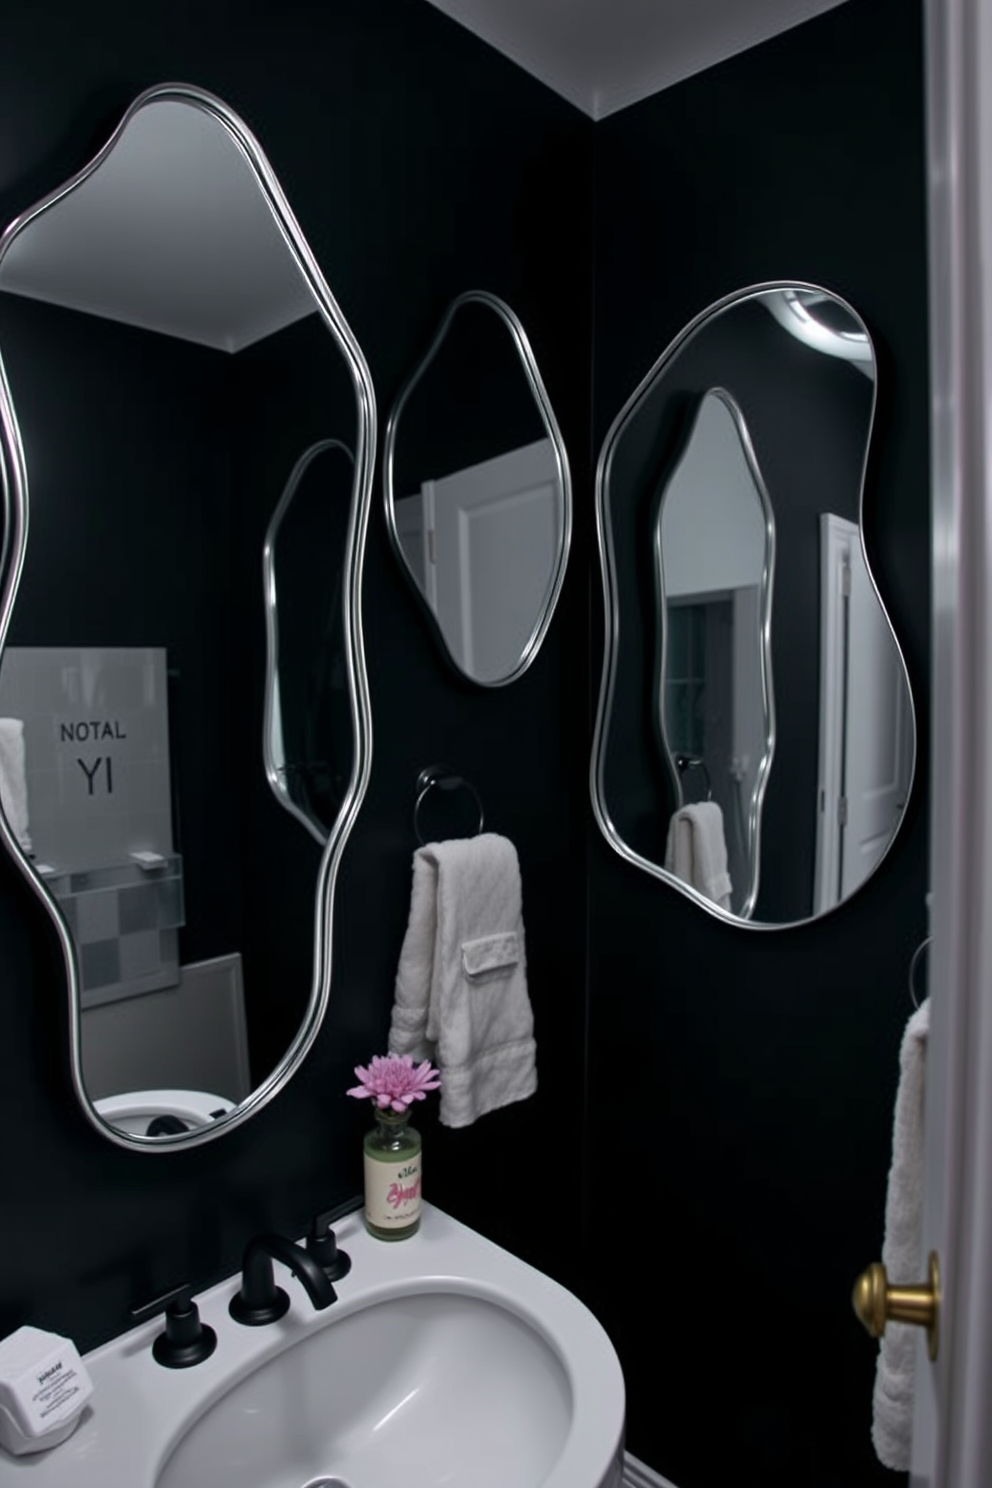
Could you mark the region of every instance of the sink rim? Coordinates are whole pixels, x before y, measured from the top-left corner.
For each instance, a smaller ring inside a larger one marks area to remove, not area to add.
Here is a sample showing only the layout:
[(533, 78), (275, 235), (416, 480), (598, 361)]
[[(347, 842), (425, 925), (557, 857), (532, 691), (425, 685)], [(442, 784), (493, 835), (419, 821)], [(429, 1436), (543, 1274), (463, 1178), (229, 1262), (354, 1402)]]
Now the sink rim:
[(572, 1394), (571, 1418), (559, 1456), (539, 1488), (603, 1488), (621, 1483), (626, 1394), (619, 1359), (602, 1325), (578, 1298), (543, 1273), (425, 1201), (419, 1234), (391, 1245), (368, 1236), (358, 1212), (334, 1226), (340, 1246), (352, 1256), (352, 1271), (336, 1285), (339, 1301), (324, 1312), (315, 1313), (297, 1281), (276, 1262), (277, 1280), (289, 1291), (293, 1304), (284, 1318), (263, 1328), (242, 1327), (229, 1317), (226, 1306), (240, 1284), (234, 1275), (196, 1294), (201, 1316), (218, 1334), (217, 1351), (206, 1361), (188, 1370), (165, 1370), (152, 1359), (151, 1344), (163, 1325), (157, 1318), (114, 1338), (83, 1357), (96, 1391), (76, 1433), (48, 1453), (15, 1459), (0, 1452), (0, 1488), (63, 1488), (68, 1480), (77, 1488), (155, 1488), (178, 1444), (206, 1413), (247, 1377), (317, 1331), (374, 1303), (398, 1296), (437, 1291), (475, 1295), (506, 1310), (533, 1329), (558, 1358)]
[[(518, 1300), (479, 1278), (439, 1273), (380, 1283), (345, 1302), (343, 1298), (322, 1313), (315, 1313), (312, 1327), (286, 1334), (259, 1358), (244, 1362), (235, 1373), (229, 1372), (200, 1395), (188, 1414), (176, 1422), (173, 1430), (161, 1446), (151, 1482), (152, 1488), (158, 1488), (173, 1456), (185, 1439), (220, 1405), (245, 1382), (269, 1367), (292, 1349), (344, 1319), (393, 1301), (416, 1296), (453, 1296), (478, 1299), (513, 1316), (531, 1329), (550, 1351), (560, 1365), (570, 1393), (571, 1418), (560, 1455), (551, 1471), (556, 1475), (580, 1420), (588, 1418), (588, 1403), (580, 1415), (575, 1372), (555, 1333), (532, 1308), (521, 1307)], [(587, 1446), (576, 1448), (584, 1457), (588, 1455)], [(540, 1488), (552, 1483), (553, 1477), (546, 1477)]]

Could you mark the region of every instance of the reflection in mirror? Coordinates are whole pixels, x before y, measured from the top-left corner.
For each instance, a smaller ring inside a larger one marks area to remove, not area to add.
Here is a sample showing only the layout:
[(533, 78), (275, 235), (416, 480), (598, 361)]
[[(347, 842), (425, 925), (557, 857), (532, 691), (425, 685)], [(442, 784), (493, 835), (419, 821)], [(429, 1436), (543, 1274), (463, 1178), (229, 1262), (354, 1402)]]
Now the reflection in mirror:
[(570, 477), (566, 452), (526, 335), (514, 312), (497, 297), (483, 292), (468, 292), (453, 301), (427, 353), (404, 388), (389, 418), (385, 453), (385, 497), (388, 526), (396, 554), (428, 612), (445, 654), (467, 678), (484, 685), (502, 685), (519, 677), (535, 657), (551, 620), (564, 576), (571, 533)]
[(323, 846), (346, 793), (353, 761), (342, 595), (355, 460), (350, 449), (338, 439), (316, 441), (296, 462), (269, 525), (262, 552), (267, 629), (267, 683), (264, 736), (266, 775), (277, 798)]
[[(374, 396), (365, 363), (254, 137), (225, 104), (195, 88), (171, 84), (142, 94), (90, 166), (17, 220), (0, 239), (0, 451), (9, 519), (0, 616), (0, 786), (3, 840), (53, 918), (63, 949), (72, 1017), (71, 1072), (89, 1120), (116, 1144), (157, 1151), (209, 1140), (239, 1124), (286, 1084), (316, 1037), (329, 995), (333, 898), (338, 861), (369, 779), (370, 725), (359, 594), (375, 440)], [(286, 788), (277, 805), (265, 772), (274, 763)], [(264, 555), (265, 605), (257, 585)]]
[(863, 484), (875, 402), (875, 360), (868, 331), (849, 305), (816, 285), (770, 284), (733, 294), (696, 318), (661, 357), (617, 417), (602, 448), (597, 478), (597, 508), (606, 605), (606, 648), (591, 771), (594, 812), (607, 840), (624, 859), (679, 889), (713, 914), (743, 925), (768, 927), (805, 922), (845, 900), (876, 869), (897, 833), (911, 785), (915, 759), (915, 722), (906, 666), (867, 563), (862, 534)]
[[(702, 397), (685, 448), (662, 491), (654, 534), (660, 629), (659, 728), (677, 802), (666, 844), (666, 867), (737, 915), (750, 918), (757, 895), (762, 797), (774, 750), (774, 706), (769, 646), (774, 572), (774, 518), (740, 411), (728, 393), (716, 388)], [(691, 855), (696, 830), (723, 834), (728, 882), (714, 895), (712, 882), (693, 877)], [(698, 799), (698, 780), (704, 780), (708, 811), (685, 813), (685, 807)]]

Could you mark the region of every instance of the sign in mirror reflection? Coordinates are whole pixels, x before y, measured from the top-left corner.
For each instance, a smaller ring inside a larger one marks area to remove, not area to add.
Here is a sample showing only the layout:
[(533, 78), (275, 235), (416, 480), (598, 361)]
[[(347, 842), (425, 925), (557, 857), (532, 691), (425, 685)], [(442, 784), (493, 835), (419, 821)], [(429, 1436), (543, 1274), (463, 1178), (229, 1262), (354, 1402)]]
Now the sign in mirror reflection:
[[(2, 462), (16, 526), (6, 593), (24, 556), (0, 677), (0, 737), (17, 736), (23, 749), (18, 787), (31, 827), (16, 839), (67, 940), (76, 986), (80, 1097), (121, 1136), (203, 1140), (257, 1107), (292, 1074), (316, 1033), (327, 995), (329, 919), (337, 861), (368, 772), (369, 720), (356, 581), (370, 498), (375, 405), (363, 360), (252, 137), (237, 116), (199, 89), (151, 89), (89, 168), (10, 227), (0, 246), (0, 344), (9, 391)], [(285, 796), (274, 797), (265, 773), (275, 737)], [(30, 541), (23, 545), (30, 480)], [(4, 816), (17, 833), (8, 790)]]

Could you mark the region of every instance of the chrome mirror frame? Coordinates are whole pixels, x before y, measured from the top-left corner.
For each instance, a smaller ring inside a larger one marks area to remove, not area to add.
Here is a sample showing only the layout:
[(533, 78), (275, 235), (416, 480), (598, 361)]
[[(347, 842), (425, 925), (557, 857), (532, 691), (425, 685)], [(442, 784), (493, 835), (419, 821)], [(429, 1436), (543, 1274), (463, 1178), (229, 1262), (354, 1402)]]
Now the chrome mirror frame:
[[(182, 1133), (150, 1137), (117, 1129), (97, 1114), (83, 1081), (80, 998), (75, 945), (58, 903), (35, 872), (0, 810), (0, 839), (25, 881), (45, 908), (59, 938), (66, 978), (70, 1023), (70, 1068), (74, 1092), (89, 1123), (100, 1135), (119, 1147), (155, 1154), (201, 1146), (237, 1128), (272, 1100), (300, 1067), (319, 1033), (330, 995), (334, 893), (339, 862), (368, 785), (371, 768), (372, 727), (362, 628), (361, 601), (365, 546), (371, 504), (376, 438), (376, 405), (371, 376), (363, 354), (335, 300), (261, 146), (241, 118), (220, 99), (195, 85), (168, 83), (147, 89), (135, 99), (106, 143), (82, 170), (15, 219), (0, 237), (0, 266), (13, 241), (35, 220), (84, 183), (112, 153), (131, 120), (148, 104), (165, 101), (186, 104), (210, 116), (224, 128), (245, 159), (321, 318), (347, 363), (357, 402), (355, 470), (343, 581), (343, 633), (355, 753), (349, 783), (333, 828), (328, 832), (317, 876), (312, 979), (307, 1011), (288, 1050), (269, 1076), (232, 1111), (205, 1126)], [(5, 368), (0, 356), (0, 481), (3, 487), (4, 536), (0, 559), (0, 659), (4, 652), (25, 558), (29, 521), (29, 487), (24, 451)], [(267, 716), (272, 680), (266, 675)]]
[[(262, 750), (266, 777), (277, 802), (299, 822), (323, 849), (327, 841), (327, 830), (301, 809), (289, 791), (285, 758), (278, 755), (275, 744), (281, 712), (279, 677), (277, 584), (276, 579), (276, 545), (282, 524), (292, 504), (301, 481), (315, 458), (332, 449), (345, 453), (353, 467), (355, 462), (351, 449), (339, 439), (330, 438), (314, 442), (299, 458), (292, 470), (270, 520), (263, 544), (263, 598), (266, 628), (266, 664)], [(348, 548), (353, 546), (349, 535)]]
[[(755, 921), (724, 909), (628, 845), (610, 815), (605, 788), (606, 753), (616, 682), (619, 648), (619, 591), (610, 517), (610, 481), (616, 449), (627, 424), (649, 395), (659, 375), (705, 323), (732, 306), (771, 292), (797, 291), (830, 296), (859, 323), (862, 318), (842, 296), (810, 282), (796, 279), (759, 282), (728, 294), (700, 311), (677, 335), (648, 370), (615, 417), (604, 440), (597, 463), (595, 485), (596, 530), (603, 589), (604, 613), (604, 653), (589, 772), (591, 802), (596, 823), (611, 848), (624, 860), (672, 888), (727, 925), (747, 930), (780, 931), (810, 924), (847, 903), (845, 898), (823, 910), (793, 921)], [(863, 520), (865, 476), (871, 447), (877, 403), (877, 374), (873, 381), (870, 409), (861, 464), (858, 502), (860, 543), (869, 581), (890, 633), (902, 670), (913, 724), (909, 770), (910, 787), (915, 779), (918, 754), (915, 700), (905, 655), (878, 586), (865, 545)], [(856, 893), (884, 861), (899, 834), (902, 818), (869, 876), (852, 892)]]
[[(566, 448), (525, 330), (515, 312), (501, 299), (488, 291), (465, 291), (451, 302), (425, 355), (402, 388), (388, 418), (384, 442), (383, 473), (385, 515), (388, 534), (396, 559), (428, 620), (440, 650), (459, 675), (475, 685), (487, 688), (500, 688), (516, 681), (532, 664), (551, 624), (564, 580), (571, 543), (572, 521), (571, 479)], [(562, 531), (557, 560), (543, 608), (536, 621), (518, 663), (507, 675), (493, 679), (479, 679), (464, 671), (452, 654), (439, 624), (423, 594), (413, 580), (401, 545), (396, 523), (394, 469), (396, 435), (401, 414), (412, 393), (433, 362), (459, 309), (468, 304), (486, 305), (503, 321), (512, 339), (523, 371), (553, 449), (562, 493)]]

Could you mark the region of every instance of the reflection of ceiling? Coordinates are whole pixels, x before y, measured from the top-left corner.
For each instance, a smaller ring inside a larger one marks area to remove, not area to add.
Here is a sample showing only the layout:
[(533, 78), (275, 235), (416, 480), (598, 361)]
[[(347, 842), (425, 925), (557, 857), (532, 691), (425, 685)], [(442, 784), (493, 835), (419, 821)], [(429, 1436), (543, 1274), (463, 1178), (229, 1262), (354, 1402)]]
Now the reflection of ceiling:
[(37, 218), (11, 243), (0, 272), (0, 286), (5, 290), (228, 351), (236, 351), (313, 312), (315, 304), (241, 151), (217, 119), (183, 102), (157, 101), (141, 109), (130, 121), (108, 157), (81, 185)]
[(428, 0), (591, 116), (599, 119), (843, 2), (839, 0)]

